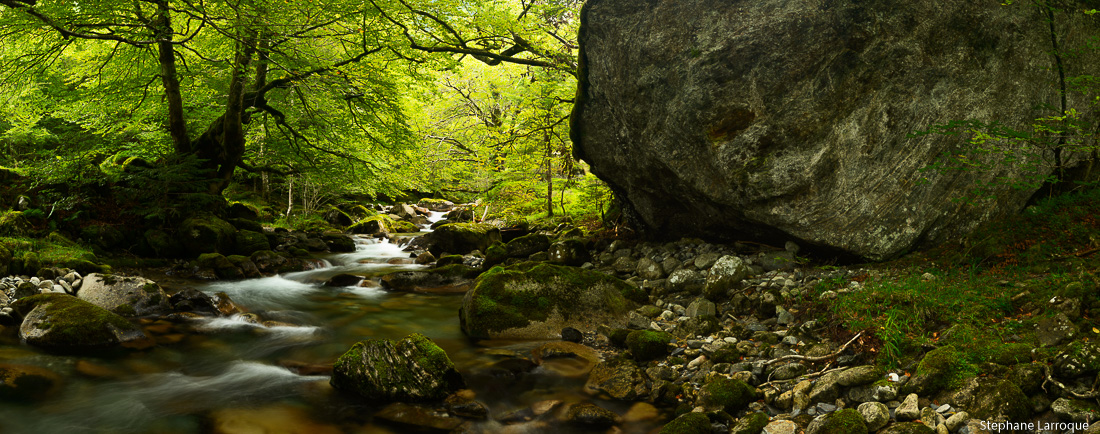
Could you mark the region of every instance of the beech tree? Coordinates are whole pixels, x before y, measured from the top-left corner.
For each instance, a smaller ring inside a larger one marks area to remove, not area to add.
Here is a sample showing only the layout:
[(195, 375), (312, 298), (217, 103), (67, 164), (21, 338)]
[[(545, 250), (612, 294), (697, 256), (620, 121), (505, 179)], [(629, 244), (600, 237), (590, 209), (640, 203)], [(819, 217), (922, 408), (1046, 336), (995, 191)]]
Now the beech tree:
[[(408, 162), (404, 153), (416, 140), (407, 124), (401, 93), (422, 75), (420, 67), (442, 68), (468, 56), (489, 64), (511, 63), (573, 71), (570, 42), (531, 16), (553, 14), (557, 4), (444, 1), (372, 0), (365, 2), (290, 0), (243, 0), (223, 2), (152, 0), (103, 0), (94, 2), (0, 0), (0, 84), (29, 87), (65, 86), (65, 96), (54, 99), (48, 112), (89, 128), (107, 130), (139, 125), (164, 131), (172, 153), (197, 157), (212, 194), (225, 188), (236, 169), (289, 173), (309, 165), (344, 166), (350, 174), (365, 168), (377, 173)], [(27, 77), (51, 77), (32, 82)]]

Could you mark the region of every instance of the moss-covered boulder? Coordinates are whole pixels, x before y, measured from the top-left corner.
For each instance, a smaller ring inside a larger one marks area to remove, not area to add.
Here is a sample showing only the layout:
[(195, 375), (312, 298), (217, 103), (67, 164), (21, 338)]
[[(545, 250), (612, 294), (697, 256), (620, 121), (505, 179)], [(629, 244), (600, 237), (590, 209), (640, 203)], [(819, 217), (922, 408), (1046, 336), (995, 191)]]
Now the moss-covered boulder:
[(507, 256), (517, 258), (526, 258), (535, 253), (548, 250), (551, 245), (549, 237), (540, 233), (532, 233), (514, 239), (510, 241), (505, 245)]
[(661, 429), (660, 434), (710, 434), (712, 431), (711, 423), (709, 419), (705, 414), (697, 412), (690, 412), (679, 416), (668, 423)]
[(152, 253), (159, 257), (178, 257), (184, 255), (184, 250), (182, 244), (178, 238), (171, 235), (164, 231), (156, 229), (151, 229), (144, 232), (144, 240), (145, 244)]
[(387, 215), (381, 214), (374, 214), (360, 220), (347, 228), (347, 232), (355, 234), (375, 236), (392, 233), (394, 232), (394, 220)]
[(262, 274), (271, 274), (279, 272), (287, 264), (288, 260), (287, 258), (273, 251), (267, 250), (254, 252), (250, 257), (251, 260)]
[(496, 227), (488, 224), (470, 223), (454, 223), (441, 226), (426, 236), (427, 250), (439, 258), (443, 253), (458, 254), (466, 254), (476, 250), (484, 252), (492, 243), (501, 241), (500, 230)]
[(231, 255), (226, 257), (233, 265), (237, 269), (242, 273), (244, 278), (255, 278), (263, 276), (253, 261), (248, 256), (236, 255)]
[(235, 235), (235, 253), (239, 255), (248, 256), (258, 251), (270, 250), (271, 247), (266, 236), (262, 233), (256, 232), (249, 230), (240, 230)]
[(169, 313), (171, 309), (168, 296), (160, 286), (151, 280), (135, 276), (117, 276), (94, 273), (84, 277), (83, 283), (78, 292), (78, 297), (95, 305), (123, 316), (142, 316)]
[(961, 353), (952, 344), (931, 351), (921, 360), (913, 377), (902, 387), (901, 394), (917, 393), (923, 395), (932, 395), (948, 387), (957, 386), (966, 375), (967, 365)]
[(12, 252), (5, 247), (0, 244), (0, 275), (6, 276), (9, 275), (9, 265), (13, 258)]
[(20, 338), (28, 344), (52, 350), (64, 352), (80, 352), (123, 347), (143, 348), (152, 344), (150, 338), (139, 328), (125, 318), (86, 301), (64, 294), (50, 293), (26, 297), (16, 301), (12, 307), (24, 317), (19, 332)]
[(538, 263), (524, 263), (509, 267), (494, 267), (480, 276), (471, 290), (467, 292), (460, 310), (460, 326), (469, 337), (480, 339), (498, 338), (549, 339), (559, 338), (562, 328), (571, 327), (588, 332), (594, 332), (597, 326), (622, 327), (626, 325), (628, 313), (636, 304), (625, 296), (636, 297), (636, 288), (612, 276), (591, 270)]
[[(819, 434), (864, 434), (868, 433), (868, 427), (861, 414), (855, 409), (848, 408), (826, 415), (821, 421), (821, 427), (815, 432)], [(806, 431), (813, 431), (812, 429)]]
[(1010, 421), (1021, 422), (1025, 420), (1030, 416), (1032, 411), (1030, 401), (1017, 384), (1005, 380), (988, 377), (975, 377), (967, 380), (952, 395), (951, 402), (958, 407), (965, 408), (972, 417), (983, 420), (992, 420), (1002, 417)]
[(27, 236), (31, 234), (32, 227), (27, 218), (19, 211), (6, 211), (0, 213), (0, 236)]
[(705, 384), (699, 394), (699, 404), (709, 409), (726, 411), (727, 413), (734, 414), (746, 407), (749, 403), (758, 399), (758, 390), (741, 380), (722, 377), (716, 377)]
[(444, 212), (449, 211), (454, 208), (454, 203), (445, 199), (423, 198), (416, 205), (422, 208), (425, 208), (431, 211), (440, 212)]
[(646, 330), (636, 330), (631, 332), (627, 335), (625, 343), (635, 359), (641, 361), (647, 361), (663, 357), (668, 354), (668, 347), (669, 343), (672, 339), (671, 335), (665, 332)]
[(336, 361), (330, 382), (334, 388), (354, 393), (369, 400), (388, 402), (393, 401), (412, 402), (440, 400), (465, 387), (465, 382), (444, 351), (428, 338), (419, 334), (413, 334), (401, 340), (375, 339), (358, 342)]
[(1055, 358), (1053, 364), (1054, 374), (1063, 379), (1073, 379), (1097, 374), (1100, 370), (1100, 343), (1096, 342), (1090, 342), (1086, 340), (1077, 340), (1067, 345), (1066, 350)]
[(414, 223), (408, 221), (402, 220), (398, 220), (393, 222), (393, 232), (398, 233), (415, 233), (420, 231), (420, 228)]
[(227, 216), (230, 218), (237, 219), (252, 220), (254, 221), (259, 219), (259, 212), (255, 209), (243, 203), (236, 202), (229, 205), (227, 209)]
[(236, 229), (226, 221), (211, 215), (202, 215), (186, 219), (179, 227), (179, 239), (186, 251), (193, 257), (206, 252), (214, 252), (226, 254), (232, 254), (234, 249)]
[(356, 243), (352, 238), (344, 234), (336, 233), (328, 233), (322, 235), (321, 239), (325, 242), (331, 252), (356, 252)]
[(549, 261), (553, 263), (572, 266), (580, 266), (587, 262), (591, 261), (591, 255), (583, 240), (577, 239), (566, 239), (553, 243), (548, 250)]
[(62, 377), (57, 373), (39, 366), (14, 364), (0, 364), (0, 400), (18, 403), (25, 403), (42, 400), (54, 395), (61, 389)]
[(32, 251), (28, 251), (23, 253), (23, 269), (22, 273), (30, 275), (37, 275), (38, 271), (43, 265), (38, 254)]
[(445, 294), (452, 294), (465, 293), (470, 287), (477, 272), (470, 267), (459, 264), (455, 264), (437, 268), (426, 271), (414, 271), (390, 273), (381, 278), (381, 286), (385, 289), (393, 291)]
[(244, 272), (225, 256), (219, 253), (206, 253), (198, 256), (196, 263), (199, 267), (213, 270), (216, 276), (221, 279), (240, 279), (244, 277)]

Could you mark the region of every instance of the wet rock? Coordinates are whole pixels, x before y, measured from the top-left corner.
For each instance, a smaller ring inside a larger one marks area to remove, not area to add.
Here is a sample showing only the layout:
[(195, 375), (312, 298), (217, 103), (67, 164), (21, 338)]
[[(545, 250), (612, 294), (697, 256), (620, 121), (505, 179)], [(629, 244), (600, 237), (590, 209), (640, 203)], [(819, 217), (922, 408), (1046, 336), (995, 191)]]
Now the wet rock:
[(225, 292), (217, 292), (213, 298), (216, 307), (219, 313), (224, 316), (228, 316), (244, 312), (245, 310), (234, 302)]
[(196, 262), (199, 267), (212, 270), (217, 277), (221, 279), (240, 279), (244, 277), (244, 272), (234, 264), (226, 257), (219, 253), (206, 253), (198, 256)]
[(432, 433), (449, 433), (458, 430), (466, 421), (465, 419), (438, 414), (430, 408), (404, 403), (395, 403), (387, 406), (375, 414), (375, 418), (387, 424), (392, 425), (404, 431), (410, 431)]
[(644, 292), (614, 277), (590, 270), (539, 263), (526, 263), (510, 267), (495, 267), (479, 277), (474, 287), (466, 293), (460, 312), (460, 326), (468, 336), (479, 339), (496, 338), (557, 339), (563, 327), (572, 327), (585, 332), (594, 332), (597, 326), (622, 327), (626, 325), (628, 314), (637, 302), (645, 302)]
[(270, 250), (258, 251), (250, 255), (250, 259), (256, 266), (261, 273), (266, 274), (273, 274), (281, 271), (281, 270), (287, 263), (287, 259), (284, 257)]
[(399, 341), (376, 339), (358, 342), (336, 361), (331, 382), (334, 388), (355, 393), (366, 399), (374, 401), (398, 401), (409, 402), (439, 400), (464, 387), (465, 383), (444, 351), (429, 339), (419, 334), (413, 334)]
[[(568, 370), (570, 372), (561, 372), (566, 376), (575, 377), (588, 374), (595, 365), (601, 362), (601, 357), (595, 350), (587, 346), (577, 343), (561, 341), (544, 343), (533, 350), (532, 355), (536, 363), (545, 365), (548, 360), (555, 359), (573, 359), (581, 362), (580, 365)], [(552, 370), (558, 369), (550, 368)]]
[(228, 408), (215, 410), (209, 415), (210, 431), (215, 434), (257, 433), (273, 433), (277, 432), (286, 433), (339, 434), (343, 432), (338, 426), (325, 424), (314, 420), (308, 412), (299, 407), (275, 404), (271, 406), (256, 408)]
[(706, 279), (706, 283), (709, 291), (716, 291), (723, 292), (733, 288), (752, 273), (741, 258), (735, 255), (727, 255), (718, 259), (710, 269)]
[(327, 246), (328, 250), (332, 252), (356, 252), (356, 243), (352, 238), (344, 234), (324, 234), (321, 238)]
[(565, 420), (570, 423), (595, 428), (603, 428), (610, 427), (618, 423), (621, 419), (616, 413), (591, 403), (581, 403), (570, 407), (565, 416)]
[(390, 273), (382, 277), (381, 286), (385, 289), (393, 291), (446, 294), (451, 293), (465, 293), (474, 281), (466, 277), (476, 273), (469, 267), (457, 264), (432, 269), (428, 271), (414, 271)]
[(445, 408), (452, 415), (469, 419), (483, 420), (488, 418), (488, 408), (483, 404), (475, 400), (473, 392), (469, 390), (461, 390), (447, 397), (444, 401)]
[(81, 352), (100, 349), (110, 349), (122, 347), (143, 348), (152, 344), (151, 339), (139, 328), (124, 318), (98, 306), (73, 296), (52, 293), (36, 295), (18, 300), (11, 306), (24, 317), (19, 332), (20, 338), (28, 344), (44, 348), (65, 352)]
[(363, 278), (360, 276), (348, 274), (338, 274), (328, 279), (323, 285), (327, 287), (346, 287), (358, 285)]
[(646, 387), (647, 382), (643, 372), (631, 361), (621, 358), (617, 358), (600, 363), (593, 368), (584, 387), (586, 392), (593, 395), (604, 395), (616, 400), (632, 401), (648, 395), (650, 390)]
[(39, 366), (4, 363), (0, 365), (0, 400), (18, 403), (26, 403), (43, 400), (54, 396), (61, 388), (63, 380), (59, 374), (48, 369)]
[(166, 313), (170, 311), (169, 297), (159, 285), (152, 281), (142, 277), (105, 275), (94, 273), (85, 277), (84, 282), (78, 294), (79, 298), (100, 307), (124, 316), (142, 316)]
[(570, 327), (562, 328), (561, 336), (563, 341), (578, 343), (582, 341), (584, 337), (582, 333), (578, 330), (574, 328)]
[(204, 314), (214, 315), (218, 314), (218, 310), (214, 301), (211, 297), (196, 289), (192, 288), (184, 288), (169, 297), (169, 302), (174, 312), (190, 312)]
[(494, 226), (486, 224), (470, 223), (456, 223), (438, 227), (432, 232), (425, 236), (428, 244), (427, 250), (437, 257), (441, 256), (444, 252), (454, 254), (465, 254), (476, 250), (485, 251), (492, 243), (501, 241), (500, 230)]

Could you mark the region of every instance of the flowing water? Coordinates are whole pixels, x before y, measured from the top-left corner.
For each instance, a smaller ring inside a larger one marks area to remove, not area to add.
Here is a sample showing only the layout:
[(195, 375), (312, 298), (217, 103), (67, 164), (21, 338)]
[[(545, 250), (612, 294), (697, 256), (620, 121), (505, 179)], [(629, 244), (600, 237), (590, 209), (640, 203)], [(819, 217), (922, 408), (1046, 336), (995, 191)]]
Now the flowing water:
[[(582, 377), (563, 375), (546, 365), (515, 381), (503, 381), (488, 369), (491, 363), (513, 355), (529, 356), (537, 342), (472, 343), (461, 333), (456, 316), (462, 296), (396, 293), (384, 291), (377, 284), (378, 278), (387, 273), (425, 268), (412, 263), (405, 251), (384, 240), (357, 238), (357, 252), (324, 256), (324, 268), (264, 278), (211, 283), (158, 280), (170, 290), (190, 285), (210, 294), (225, 292), (239, 305), (271, 322), (255, 324), (240, 316), (201, 319), (186, 323), (146, 320), (143, 325), (159, 344), (151, 349), (113, 357), (82, 357), (51, 355), (19, 343), (12, 327), (5, 331), (0, 342), (0, 363), (42, 366), (62, 375), (61, 387), (43, 401), (33, 403), (0, 403), (0, 432), (22, 433), (139, 432), (173, 433), (226, 432), (390, 432), (372, 421), (371, 414), (377, 409), (357, 398), (332, 390), (327, 373), (335, 359), (358, 341), (373, 338), (401, 338), (411, 333), (423, 333), (444, 349), (494, 416), (523, 408), (541, 399), (581, 400)], [(365, 277), (364, 286), (326, 287), (321, 284), (336, 274), (353, 274)], [(623, 404), (600, 402), (621, 414), (627, 410)], [(486, 431), (496, 431), (495, 421), (481, 424)], [(627, 431), (644, 432), (653, 426), (641, 425)]]

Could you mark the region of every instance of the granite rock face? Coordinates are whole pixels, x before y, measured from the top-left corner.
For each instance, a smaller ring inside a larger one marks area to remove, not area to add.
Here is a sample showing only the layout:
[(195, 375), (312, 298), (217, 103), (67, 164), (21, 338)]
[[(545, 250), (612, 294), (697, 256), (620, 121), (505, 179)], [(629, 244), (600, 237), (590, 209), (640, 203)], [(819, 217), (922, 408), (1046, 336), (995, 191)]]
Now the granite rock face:
[[(587, 161), (623, 202), (625, 215), (649, 236), (671, 238), (686, 236), (733, 239), (795, 240), (871, 259), (887, 259), (915, 247), (963, 235), (984, 220), (1020, 210), (1035, 190), (999, 189), (997, 198), (975, 204), (958, 203), (979, 182), (1022, 175), (1020, 166), (1003, 166), (994, 173), (921, 171), (942, 154), (956, 150), (964, 138), (932, 134), (910, 137), (913, 132), (953, 120), (997, 121), (1026, 132), (1036, 117), (1061, 114), (1059, 82), (1046, 13), (1020, 4), (883, 0), (867, 1), (703, 0), (589, 0), (582, 15), (580, 84), (572, 123), (576, 156)], [(1053, 17), (1060, 47), (1080, 47), (1092, 20), (1069, 9)], [(1063, 58), (1068, 78), (1098, 67), (1095, 53)], [(1096, 117), (1085, 97), (1070, 91), (1066, 107), (1076, 108), (1091, 122)], [(1081, 156), (1066, 155), (1067, 163)]]

